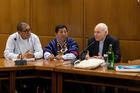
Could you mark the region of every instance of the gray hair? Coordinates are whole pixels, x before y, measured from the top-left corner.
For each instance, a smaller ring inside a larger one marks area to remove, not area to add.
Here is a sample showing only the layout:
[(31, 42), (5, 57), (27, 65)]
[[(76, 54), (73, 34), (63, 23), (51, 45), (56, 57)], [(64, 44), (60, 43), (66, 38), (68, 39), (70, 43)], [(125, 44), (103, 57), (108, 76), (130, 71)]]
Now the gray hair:
[(28, 23), (24, 22), (20, 22), (17, 26), (17, 31), (22, 31), (23, 29), (23, 25), (30, 25)]
[(108, 26), (104, 23), (100, 23), (96, 25), (95, 29), (98, 27), (102, 27), (104, 31), (106, 31), (108, 35)]

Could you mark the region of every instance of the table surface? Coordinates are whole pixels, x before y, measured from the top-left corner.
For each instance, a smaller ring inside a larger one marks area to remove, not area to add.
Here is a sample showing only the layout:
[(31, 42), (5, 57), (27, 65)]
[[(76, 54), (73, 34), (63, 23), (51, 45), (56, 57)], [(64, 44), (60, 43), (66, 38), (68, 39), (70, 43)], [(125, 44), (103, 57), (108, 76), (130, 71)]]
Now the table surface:
[[(4, 71), (21, 70), (28, 70), (32, 69), (37, 70), (46, 70), (59, 72), (68, 73), (72, 73), (85, 75), (98, 76), (110, 77), (119, 78), (129, 79), (136, 80), (140, 80), (140, 73), (136, 73), (124, 72), (118, 72), (114, 70), (107, 70), (105, 66), (99, 67), (95, 69), (91, 70), (86, 69), (82, 69), (74, 68), (74, 67), (71, 63), (70, 65), (70, 61), (48, 61), (43, 59), (39, 59), (34, 62), (28, 62), (27, 65), (19, 66), (15, 65), (15, 61), (14, 63), (13, 61), (2, 58), (0, 58), (0, 71)], [(131, 65), (133, 64), (125, 63), (116, 63), (115, 66), (120, 65)]]
[[(73, 65), (69, 64), (67, 65), (63, 65), (56, 67), (56, 72), (71, 73), (80, 74), (85, 75), (96, 76), (109, 77), (118, 78), (129, 79), (136, 80), (140, 80), (140, 73), (136, 72), (120, 72), (113, 70), (107, 70), (107, 67), (105, 66), (99, 67), (95, 69), (91, 70), (85, 69), (79, 69), (74, 67)], [(115, 67), (118, 65), (134, 65), (136, 64), (122, 63), (117, 63), (116, 62)]]

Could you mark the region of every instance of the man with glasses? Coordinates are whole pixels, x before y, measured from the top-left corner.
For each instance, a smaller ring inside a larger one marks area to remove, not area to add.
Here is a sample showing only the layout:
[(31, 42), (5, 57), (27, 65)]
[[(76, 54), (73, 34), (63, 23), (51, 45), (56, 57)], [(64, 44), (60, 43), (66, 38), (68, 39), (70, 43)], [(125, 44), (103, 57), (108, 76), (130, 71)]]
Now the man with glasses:
[(35, 34), (31, 33), (31, 29), (29, 25), (30, 24), (28, 24), (25, 22), (20, 22), (17, 26), (17, 32), (9, 36), (8, 40), (7, 41), (6, 47), (4, 53), (4, 57), (10, 59), (25, 58), (37, 58), (35, 59), (39, 58), (42, 58), (43, 54), (42, 46), (41, 46), (39, 38)]

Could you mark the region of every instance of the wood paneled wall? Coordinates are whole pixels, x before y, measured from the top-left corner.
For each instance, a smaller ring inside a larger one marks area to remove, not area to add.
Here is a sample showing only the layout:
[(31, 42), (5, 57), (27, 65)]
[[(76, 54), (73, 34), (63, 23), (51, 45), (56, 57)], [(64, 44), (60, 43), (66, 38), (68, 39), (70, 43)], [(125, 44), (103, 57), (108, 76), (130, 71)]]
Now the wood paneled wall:
[(16, 32), (16, 26), (18, 22), (22, 21), (26, 21), (30, 23), (32, 28), (32, 32), (38, 35), (40, 38), (42, 45), (43, 48), (53, 39), (55, 38), (55, 34), (54, 30), (56, 25), (60, 24), (64, 24), (68, 26), (69, 34), (69, 36), (75, 40), (76, 40), (79, 45), (80, 51), (86, 46), (88, 37), (92, 36), (93, 34), (94, 28), (96, 24), (102, 22), (107, 24), (109, 28), (109, 33), (114, 36), (118, 38), (120, 41), (121, 50), (122, 54), (122, 61), (126, 62), (126, 61), (134, 59), (140, 59), (140, 26), (140, 7), (137, 2), (137, 0), (3, 0), (0, 4), (0, 38), (1, 44), (0, 49), (1, 55), (0, 53), (1, 58), (3, 56), (3, 52), (5, 48), (6, 41), (9, 35), (15, 32)]
[(40, 36), (40, 39), (42, 43), (43, 48), (52, 40), (55, 38), (55, 29), (56, 25), (60, 24), (64, 24), (68, 26), (69, 34), (69, 36), (75, 40), (76, 40), (80, 47), (80, 50), (82, 50), (83, 42), (83, 0), (32, 0), (32, 26), (33, 30), (36, 34)]
[(85, 28), (84, 33), (85, 31), (84, 39), (86, 39), (90, 36), (93, 35), (93, 30), (96, 24), (102, 22), (107, 24), (109, 28), (109, 33), (114, 36), (118, 38), (120, 41), (121, 50), (122, 56), (122, 61), (124, 61), (136, 59), (140, 59), (140, 38), (140, 5), (138, 5), (137, 0), (85, 0)]
[(25, 21), (24, 20), (30, 23), (30, 17), (31, 19), (30, 13), (31, 15), (30, 6), (30, 0), (1, 0), (0, 5), (0, 57), (3, 57), (3, 54), (5, 47), (7, 39), (9, 36), (11, 34), (17, 31), (16, 29), (16, 25), (21, 21)]

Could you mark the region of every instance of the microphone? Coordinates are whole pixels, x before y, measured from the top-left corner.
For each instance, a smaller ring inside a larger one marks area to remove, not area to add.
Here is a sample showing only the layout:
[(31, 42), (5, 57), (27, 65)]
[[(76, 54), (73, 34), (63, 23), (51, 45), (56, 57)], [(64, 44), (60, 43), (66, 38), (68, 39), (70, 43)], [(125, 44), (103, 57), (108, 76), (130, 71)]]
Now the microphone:
[(84, 52), (86, 52), (89, 47), (95, 43), (95, 41), (94, 41), (88, 45), (83, 51)]
[(19, 52), (21, 53), (18, 54), (22, 54), (20, 47), (18, 43), (17, 38), (14, 38), (14, 39), (16, 43), (18, 48), (19, 48)]
[[(87, 51), (88, 48), (95, 43), (95, 41), (91, 41), (93, 42), (89, 44), (84, 50), (79, 53), (81, 55), (82, 54), (81, 60), (84, 60), (86, 55)], [(79, 61), (76, 57), (75, 59), (72, 59), (71, 62), (72, 65), (80, 63), (80, 59)]]
[[(23, 55), (19, 54), (20, 55), (20, 59), (17, 59), (15, 62), (16, 65), (27, 65), (27, 60), (23, 60), (22, 56)], [(17, 39), (18, 38), (14, 38), (15, 42)], [(18, 45), (20, 51), (21, 53), (20, 47)]]
[(21, 53), (20, 56), (21, 56), (20, 59), (15, 61), (15, 64), (18, 65), (27, 65), (27, 60), (23, 60)]
[(80, 60), (76, 60), (78, 59), (76, 58), (71, 60), (71, 64), (74, 65), (80, 63)]
[(82, 51), (82, 55), (81, 60), (84, 60), (87, 53), (87, 49), (92, 45), (95, 44), (95, 41), (91, 41), (93, 42), (91, 43)]

